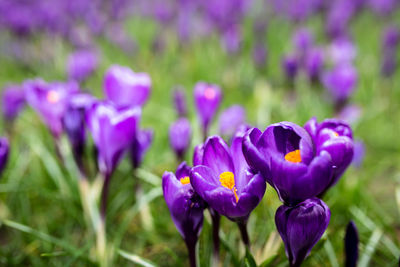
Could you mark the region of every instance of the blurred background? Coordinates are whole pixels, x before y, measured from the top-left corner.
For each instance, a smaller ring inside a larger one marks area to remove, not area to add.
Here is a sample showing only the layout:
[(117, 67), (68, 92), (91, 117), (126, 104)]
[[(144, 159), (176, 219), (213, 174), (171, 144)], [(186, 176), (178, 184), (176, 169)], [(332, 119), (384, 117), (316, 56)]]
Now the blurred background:
[[(162, 172), (175, 170), (178, 163), (169, 145), (168, 128), (177, 117), (173, 101), (173, 91), (179, 87), (185, 92), (193, 135), (190, 150), (184, 158), (191, 163), (193, 147), (203, 141), (193, 102), (193, 87), (199, 80), (217, 84), (223, 89), (223, 99), (219, 112), (237, 103), (246, 109), (246, 122), (263, 130), (271, 123), (286, 120), (302, 125), (313, 116), (321, 120), (332, 117), (343, 119), (352, 125), (356, 142), (354, 162), (337, 185), (323, 198), (332, 210), (331, 221), (326, 234), (313, 250), (303, 266), (343, 266), (344, 234), (347, 223), (352, 220), (356, 223), (360, 236), (360, 266), (397, 266), (400, 253), (399, 233), (400, 180), (400, 73), (399, 69), (400, 13), (398, 0), (166, 0), (0, 0), (0, 87), (3, 93), (12, 87), (20, 87), (24, 80), (40, 77), (47, 81), (77, 80), (83, 90), (103, 99), (103, 75), (112, 64), (127, 66), (136, 72), (147, 72), (153, 81), (150, 99), (143, 109), (141, 126), (154, 128), (154, 140), (138, 172), (138, 179), (133, 179), (128, 160), (124, 160), (114, 174), (110, 189), (107, 236), (116, 247), (141, 256), (159, 266), (188, 266), (186, 248), (173, 224), (160, 190)], [(57, 160), (51, 135), (34, 111), (23, 103), (15, 103), (19, 115), (11, 120), (5, 115), (2, 119), (0, 134), (9, 136), (11, 150), (9, 161), (0, 181), (0, 265), (7, 266), (96, 266), (91, 256), (94, 241), (87, 229), (78, 192), (71, 157), (64, 167)], [(283, 245), (275, 229), (274, 214), (280, 203), (276, 193), (269, 186), (263, 200), (249, 218), (249, 231), (254, 256), (258, 264), (275, 255), (276, 266), (287, 266)], [(244, 248), (238, 246), (240, 237), (235, 225), (225, 218), (222, 222), (223, 239), (221, 252), (224, 266), (233, 266)], [(199, 245), (200, 261), (206, 265), (211, 252), (210, 218), (205, 222)], [(115, 266), (130, 266), (132, 262), (119, 254), (112, 259)], [(211, 128), (210, 134), (219, 134), (218, 113)], [(135, 196), (134, 183), (142, 183), (144, 194)]]

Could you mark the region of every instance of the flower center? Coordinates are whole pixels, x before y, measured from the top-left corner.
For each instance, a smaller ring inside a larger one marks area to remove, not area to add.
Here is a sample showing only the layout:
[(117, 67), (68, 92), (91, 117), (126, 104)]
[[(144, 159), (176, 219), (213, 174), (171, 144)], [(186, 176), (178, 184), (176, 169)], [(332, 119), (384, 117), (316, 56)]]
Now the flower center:
[(233, 192), (235, 196), (236, 200), (236, 204), (238, 202), (239, 198), (237, 194), (237, 188), (235, 187), (234, 174), (231, 172), (224, 172), (222, 173), (221, 173), (219, 177), (220, 177), (219, 181), (221, 182), (221, 185), (227, 188)]
[(301, 161), (301, 157), (300, 150), (298, 149), (296, 150), (295, 150), (286, 154), (285, 156), (285, 160), (293, 163), (300, 163)]
[(334, 131), (334, 135), (337, 137), (339, 137), (339, 134), (338, 133)]
[(190, 183), (190, 179), (189, 176), (186, 176), (182, 178), (181, 177), (180, 181), (182, 185), (185, 185)]
[(209, 88), (205, 89), (204, 94), (205, 97), (210, 100), (214, 99), (216, 94), (215, 90), (211, 87), (207, 87)]
[(55, 91), (52, 90), (48, 92), (46, 97), (48, 102), (53, 103), (53, 104), (58, 102), (60, 98), (58, 93)]

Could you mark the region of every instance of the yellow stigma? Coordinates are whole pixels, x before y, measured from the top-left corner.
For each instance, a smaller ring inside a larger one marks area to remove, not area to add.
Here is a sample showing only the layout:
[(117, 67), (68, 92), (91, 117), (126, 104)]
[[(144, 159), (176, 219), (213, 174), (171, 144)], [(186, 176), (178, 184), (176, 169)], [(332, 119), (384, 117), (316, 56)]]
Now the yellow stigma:
[(297, 163), (301, 162), (301, 156), (300, 151), (298, 148), (297, 150), (290, 152), (285, 155), (285, 160), (293, 163)]
[(339, 134), (336, 132), (334, 132), (334, 135), (337, 137), (339, 137)]
[(56, 103), (58, 102), (60, 98), (58, 93), (55, 91), (52, 90), (48, 92), (46, 97), (48, 102), (52, 103)]
[(207, 87), (209, 88), (205, 89), (204, 94), (205, 97), (210, 100), (214, 99), (216, 94), (215, 90), (211, 87)]
[(231, 190), (234, 194), (236, 199), (236, 203), (237, 203), (239, 199), (237, 194), (237, 190), (235, 186), (234, 175), (232, 172), (225, 172), (221, 173), (219, 177), (220, 177), (219, 181), (221, 182), (221, 185)]
[(186, 176), (180, 179), (181, 184), (185, 185), (190, 183), (190, 179), (189, 176)]

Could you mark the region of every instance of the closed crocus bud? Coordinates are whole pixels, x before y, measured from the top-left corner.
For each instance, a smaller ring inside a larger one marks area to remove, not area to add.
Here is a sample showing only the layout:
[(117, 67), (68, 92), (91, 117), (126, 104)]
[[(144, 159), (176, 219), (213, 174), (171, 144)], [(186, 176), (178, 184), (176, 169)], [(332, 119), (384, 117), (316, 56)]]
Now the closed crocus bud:
[(80, 50), (70, 54), (68, 58), (67, 66), (67, 70), (69, 79), (75, 80), (79, 82), (82, 82), (88, 78), (96, 69), (98, 65), (98, 56), (96, 52), (89, 50)]
[(294, 80), (298, 72), (299, 65), (298, 58), (294, 55), (287, 55), (283, 60), (282, 65), (284, 72), (289, 80), (292, 81)]
[[(242, 136), (236, 136), (233, 140), (230, 149), (223, 139), (217, 136), (214, 136), (207, 139), (204, 145), (202, 163), (194, 167), (190, 174), (191, 183), (196, 192), (205, 200), (212, 209), (234, 221), (241, 222), (246, 222), (248, 217), (253, 209), (259, 204), (266, 190), (266, 185), (265, 181), (261, 175), (250, 172), (247, 164), (242, 152)], [(200, 160), (201, 152), (196, 157), (197, 164)]]
[(4, 137), (0, 137), (0, 177), (6, 165), (8, 160), (9, 150), (9, 145), (8, 140)]
[(29, 105), (37, 112), (56, 138), (57, 138), (62, 134), (63, 128), (62, 118), (68, 106), (68, 101), (71, 95), (79, 92), (79, 86), (74, 82), (66, 82), (68, 83), (59, 82), (47, 83), (40, 79), (26, 81), (23, 86), (24, 86), (26, 99)]
[(316, 151), (316, 148), (312, 139), (308, 132), (303, 128), (291, 122), (280, 122), (269, 126), (263, 133), (259, 129), (254, 128), (246, 133), (243, 140), (243, 153), (248, 163), (254, 172), (260, 172), (271, 186), (275, 188), (281, 200), (288, 205), (294, 205), (307, 199), (318, 195), (324, 191), (327, 186), (331, 183), (333, 172), (333, 168), (331, 155), (325, 150)]
[(209, 126), (212, 121), (215, 114), (219, 107), (222, 97), (222, 93), (220, 87), (214, 84), (210, 84), (203, 82), (198, 82), (194, 88), (194, 100), (197, 112), (199, 118), (203, 129), (203, 133), (207, 134)]
[(14, 120), (25, 106), (25, 94), (23, 89), (19, 86), (15, 85), (10, 85), (12, 86), (7, 86), (4, 90), (2, 94), (2, 112), (5, 120), (10, 122)]
[(356, 140), (354, 143), (354, 153), (352, 163), (353, 166), (357, 168), (360, 168), (364, 160), (366, 151), (364, 142), (361, 140)]
[(359, 251), (358, 250), (359, 240), (357, 228), (354, 222), (350, 221), (348, 225), (347, 225), (345, 237), (344, 241), (345, 245), (345, 266), (348, 267), (356, 267), (357, 265)]
[(321, 200), (317, 198), (311, 198), (293, 207), (283, 205), (278, 208), (275, 217), (275, 222), (279, 233), (284, 243), (287, 256), (291, 267), (299, 267), (315, 245), (319, 240), (327, 228), (330, 220), (330, 211), (327, 205)]
[(319, 123), (317, 121), (315, 117), (307, 122), (304, 127), (311, 136), (316, 147), (316, 154), (326, 151), (330, 154), (333, 166), (333, 176), (331, 181), (324, 190), (324, 192), (334, 185), (340, 178), (352, 161), (354, 152), (354, 145), (352, 131), (349, 125), (343, 121), (336, 119), (327, 119)]
[(178, 166), (175, 174), (170, 172), (164, 172), (162, 179), (162, 185), (164, 197), (175, 225), (182, 237), (190, 245), (195, 245), (197, 241), (203, 225), (203, 212), (206, 205), (197, 193), (193, 189), (191, 185), (189, 176), (190, 168), (185, 161)]
[(137, 73), (133, 72), (130, 68), (116, 65), (112, 65), (107, 71), (105, 75), (104, 82), (104, 91), (107, 98), (109, 100), (119, 107), (139, 106), (143, 106), (145, 104), (149, 97), (151, 89), (151, 81), (150, 76), (146, 73)]
[(133, 107), (126, 109), (119, 110), (112, 104), (105, 102), (98, 102), (91, 107), (87, 112), (86, 117), (86, 123), (91, 133), (98, 152), (98, 162), (100, 171), (104, 174), (111, 175), (111, 174), (121, 159), (126, 149), (132, 144), (132, 140), (135, 138), (141, 114), (141, 109), (138, 107)]
[(323, 74), (322, 78), (322, 82), (330, 94), (337, 105), (339, 106), (346, 102), (350, 96), (351, 96), (355, 89), (357, 84), (358, 75), (356, 69), (352, 65), (348, 64), (342, 64), (335, 67), (334, 69)]
[(178, 88), (174, 90), (173, 95), (173, 100), (175, 108), (175, 109), (179, 117), (186, 117), (188, 113), (187, 109), (187, 105), (185, 93), (183, 89), (184, 88)]
[(312, 47), (314, 43), (314, 39), (312, 34), (310, 30), (306, 28), (300, 28), (295, 32), (293, 36), (293, 40), (292, 40), (295, 47), (297, 53), (302, 57), (304, 57)]
[(131, 159), (133, 168), (138, 168), (141, 164), (143, 160), (145, 154), (149, 148), (152, 143), (154, 135), (154, 131), (151, 129), (138, 129), (136, 135), (133, 140), (130, 150), (131, 155)]
[(175, 152), (178, 158), (178, 159), (182, 159), (190, 144), (191, 134), (191, 129), (190, 122), (185, 118), (180, 118), (171, 125), (169, 129), (169, 139), (171, 146)]
[(305, 61), (305, 65), (308, 76), (310, 80), (315, 81), (319, 80), (319, 77), (322, 71), (324, 64), (324, 57), (323, 50), (320, 48), (312, 48), (306, 56)]
[(230, 107), (229, 107), (222, 112), (219, 118), (219, 131), (222, 136), (226, 136), (231, 137), (233, 136), (240, 126), (244, 124), (246, 120), (246, 112), (244, 108), (242, 106), (238, 105), (234, 105)]

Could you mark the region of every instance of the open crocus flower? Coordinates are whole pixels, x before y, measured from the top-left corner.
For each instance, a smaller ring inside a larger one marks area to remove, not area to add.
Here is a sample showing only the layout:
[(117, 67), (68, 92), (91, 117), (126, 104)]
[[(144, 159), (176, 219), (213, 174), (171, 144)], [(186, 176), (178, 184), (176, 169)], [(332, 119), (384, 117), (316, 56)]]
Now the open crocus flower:
[[(223, 139), (217, 136), (209, 137), (204, 145), (203, 150), (201, 146), (196, 148), (194, 157), (196, 162), (201, 164), (193, 168), (190, 175), (192, 185), (195, 190), (209, 205), (212, 209), (234, 221), (246, 221), (250, 213), (260, 202), (265, 192), (266, 186), (265, 181), (261, 175), (252, 173), (248, 170), (248, 166), (243, 156), (242, 149), (242, 136), (235, 136), (230, 149)], [(201, 160), (201, 153), (203, 156)]]
[(137, 125), (141, 115), (141, 109), (138, 107), (133, 107), (126, 109), (118, 109), (112, 104), (105, 102), (98, 102), (89, 109), (86, 115), (86, 122), (91, 133), (95, 144), (98, 150), (98, 155), (99, 169), (103, 174), (110, 175), (122, 157), (124, 152), (131, 144), (135, 137), (137, 129)]
[(176, 174), (169, 172), (164, 172), (162, 179), (162, 186), (165, 200), (170, 211), (173, 220), (176, 227), (183, 238), (188, 245), (195, 245), (203, 225), (203, 211), (205, 207), (205, 203), (193, 189), (191, 185), (189, 176), (190, 168), (185, 161), (179, 165), (176, 171)]
[(260, 172), (271, 186), (275, 188), (281, 200), (288, 205), (293, 205), (320, 194), (331, 183), (333, 170), (331, 156), (327, 151), (322, 149), (317, 151), (311, 137), (307, 131), (301, 127), (291, 122), (280, 122), (269, 126), (263, 133), (259, 129), (255, 128), (247, 132), (243, 140), (243, 153), (248, 163), (255, 172)]
[(8, 160), (9, 150), (9, 145), (8, 140), (4, 137), (0, 137), (0, 176), (6, 165)]
[(284, 243), (286, 252), (291, 267), (299, 267), (303, 261), (308, 255), (313, 247), (319, 240), (328, 226), (330, 219), (330, 211), (327, 205), (321, 200), (317, 198), (311, 198), (293, 207), (289, 207), (284, 205), (280, 206), (277, 211), (275, 217), (275, 222), (279, 233)]
[(217, 85), (204, 83), (205, 82), (200, 82), (195, 85), (194, 92), (194, 99), (198, 115), (202, 125), (203, 129), (204, 137), (206, 137), (208, 130), (209, 126), (220, 104), (222, 97), (221, 89)]
[(62, 119), (67, 107), (69, 97), (73, 94), (78, 92), (79, 90), (77, 83), (73, 82), (64, 83), (60, 82), (47, 83), (39, 78), (35, 80), (30, 80), (25, 82), (24, 85), (26, 99), (29, 104), (40, 116), (50, 129), (53, 135), (58, 138), (62, 134), (63, 128)]
[(150, 94), (151, 88), (151, 81), (150, 76), (146, 73), (137, 73), (133, 72), (130, 68), (116, 65), (112, 65), (107, 71), (105, 75), (104, 82), (104, 91), (107, 98), (109, 100), (119, 107), (139, 106), (143, 106), (148, 99)]
[(322, 151), (326, 151), (330, 154), (333, 166), (333, 176), (330, 183), (326, 186), (325, 191), (336, 183), (350, 164), (352, 162), (354, 151), (354, 144), (352, 135), (352, 131), (349, 125), (343, 121), (336, 119), (327, 119), (318, 124), (317, 120), (314, 116), (305, 124), (305, 128), (311, 136), (316, 147), (317, 154)]
[(20, 86), (16, 85), (10, 85), (5, 88), (2, 94), (2, 111), (4, 118), (8, 121), (13, 121), (18, 115), (24, 107), (25, 105), (25, 95), (24, 91)]
[(186, 151), (190, 144), (191, 134), (191, 128), (189, 120), (185, 118), (180, 118), (171, 125), (169, 129), (169, 139), (171, 146), (179, 159), (182, 159)]

